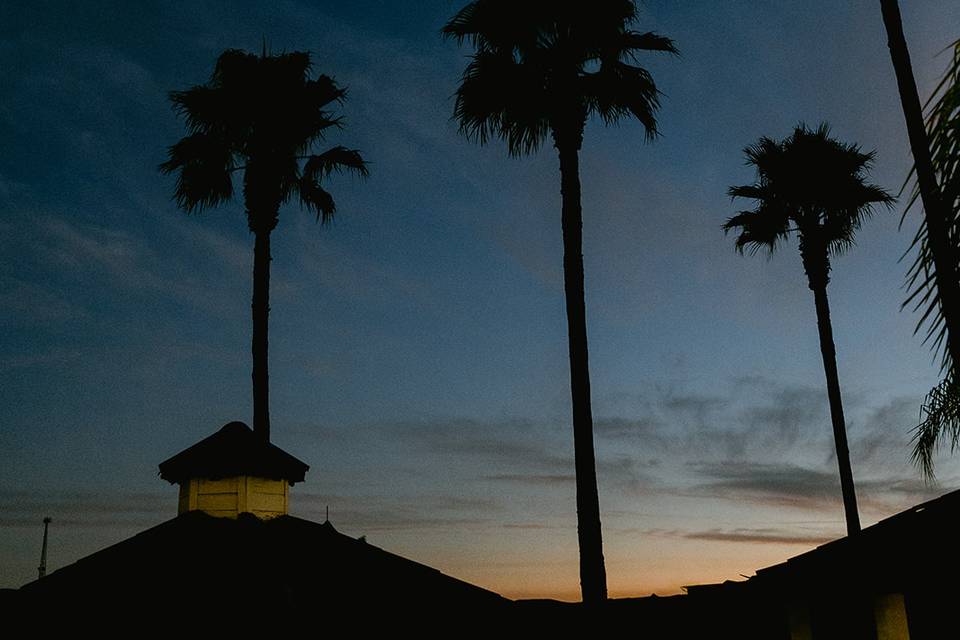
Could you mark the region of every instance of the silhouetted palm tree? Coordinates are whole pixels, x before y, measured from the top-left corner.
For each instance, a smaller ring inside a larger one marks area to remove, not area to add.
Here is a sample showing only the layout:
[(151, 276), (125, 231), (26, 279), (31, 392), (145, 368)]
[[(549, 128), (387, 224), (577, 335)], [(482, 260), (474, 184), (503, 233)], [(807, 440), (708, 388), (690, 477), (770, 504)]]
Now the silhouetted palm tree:
[[(934, 349), (944, 346), (941, 372), (945, 372), (945, 377), (926, 397), (921, 409), (921, 421), (914, 433), (913, 460), (929, 480), (934, 477), (933, 453), (948, 438), (954, 451), (960, 444), (960, 353), (960, 337), (950, 332), (949, 307), (938, 294), (940, 270), (935, 260), (929, 223), (921, 225), (910, 248), (917, 247), (917, 255), (908, 274), (908, 284), (913, 290), (904, 307), (916, 298), (914, 310), (925, 309), (917, 328), (929, 318), (927, 339), (934, 337)], [(929, 139), (932, 166), (939, 182), (941, 205), (946, 216), (947, 248), (951, 253), (948, 264), (954, 268), (953, 283), (960, 288), (960, 136), (960, 39), (953, 44), (953, 56), (946, 74), (928, 101), (927, 131)], [(923, 194), (917, 180), (910, 204)]]
[(827, 124), (822, 124), (814, 131), (800, 125), (781, 143), (765, 137), (745, 149), (747, 163), (756, 167), (758, 180), (755, 184), (731, 187), (730, 196), (756, 200), (756, 208), (740, 212), (723, 224), (724, 231), (739, 230), (736, 247), (741, 253), (749, 249), (753, 254), (763, 247), (771, 252), (793, 232), (797, 233), (802, 261), (809, 287), (814, 294), (821, 351), (825, 372), (848, 534), (852, 535), (860, 530), (858, 511), (849, 455), (826, 288), (829, 281), (830, 259), (852, 246), (854, 234), (876, 203), (891, 205), (894, 199), (879, 187), (864, 183), (864, 172), (872, 165), (873, 153), (862, 153), (857, 145), (849, 145), (830, 138)]
[(941, 371), (946, 376), (926, 397), (921, 407), (921, 420), (914, 434), (913, 459), (927, 478), (934, 478), (933, 455), (941, 442), (949, 437), (953, 450), (960, 444), (960, 185), (960, 151), (957, 134), (960, 123), (960, 41), (954, 44), (954, 56), (946, 75), (931, 97), (932, 106), (926, 128), (896, 0), (881, 0), (882, 12), (914, 161), (915, 189), (907, 211), (919, 197), (923, 205), (924, 217), (911, 245), (918, 252), (907, 276), (911, 292), (903, 306), (911, 305), (922, 313), (917, 329), (927, 322), (927, 340), (931, 340), (935, 350), (943, 349)]
[[(921, 407), (921, 420), (914, 434), (913, 459), (927, 478), (934, 478), (933, 454), (943, 439), (950, 435), (953, 449), (960, 443), (960, 241), (960, 211), (956, 187), (949, 187), (953, 194), (940, 192), (949, 182), (938, 182), (937, 173), (942, 181), (957, 182), (956, 115), (958, 89), (951, 94), (948, 86), (936, 106), (930, 124), (932, 141), (927, 135), (897, 0), (880, 0), (881, 8), (913, 157), (916, 186), (910, 205), (919, 197), (923, 205), (924, 217), (911, 245), (917, 248), (917, 256), (908, 273), (908, 285), (912, 291), (903, 306), (914, 304), (914, 309), (923, 311), (916, 330), (928, 321), (927, 340), (932, 340), (934, 349), (944, 348), (941, 370), (946, 376), (926, 397)], [(954, 63), (945, 80), (956, 78), (960, 69), (956, 55)]]
[(477, 0), (462, 8), (443, 29), (443, 34), (461, 43), (467, 40), (476, 47), (456, 94), (454, 114), (464, 135), (483, 144), (494, 136), (505, 140), (512, 156), (535, 152), (550, 134), (560, 160), (564, 257), (564, 275), (573, 415), (581, 589), (584, 602), (598, 602), (607, 598), (595, 463), (585, 314), (579, 157), (587, 117), (596, 113), (607, 124), (632, 115), (644, 125), (648, 140), (656, 135), (657, 89), (648, 71), (633, 64), (643, 50), (677, 53), (672, 40), (653, 33), (639, 33), (629, 29), (637, 14), (633, 0), (615, 0), (586, 3), (535, 1)]
[(314, 143), (322, 140), (329, 129), (339, 127), (342, 121), (326, 109), (343, 99), (346, 91), (325, 74), (311, 80), (311, 60), (308, 52), (257, 55), (238, 50), (227, 50), (219, 56), (209, 83), (169, 94), (177, 112), (185, 118), (190, 134), (169, 148), (169, 159), (160, 166), (164, 173), (177, 173), (175, 200), (188, 214), (230, 200), (234, 194), (233, 173), (243, 172), (243, 195), (249, 229), (255, 235), (252, 309), (253, 329), (252, 333), (254, 431), (269, 441), (268, 372), (268, 333), (270, 256), (270, 234), (278, 223), (279, 206), (297, 194), (301, 205), (315, 212), (319, 221), (327, 222), (336, 210), (332, 196), (321, 186), (322, 178), (347, 169), (364, 177), (368, 172), (359, 152), (336, 146), (316, 155), (308, 155)]

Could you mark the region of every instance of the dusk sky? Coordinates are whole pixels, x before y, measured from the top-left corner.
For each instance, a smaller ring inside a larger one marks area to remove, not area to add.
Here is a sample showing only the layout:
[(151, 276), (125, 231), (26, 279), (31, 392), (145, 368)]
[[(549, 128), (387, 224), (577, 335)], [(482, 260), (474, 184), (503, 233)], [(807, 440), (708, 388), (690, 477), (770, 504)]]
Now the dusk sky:
[[(250, 353), (253, 240), (239, 201), (189, 217), (172, 202), (174, 179), (157, 171), (169, 147), (187, 132), (166, 94), (208, 81), (216, 57), (226, 48), (312, 51), (316, 68), (347, 88), (343, 128), (324, 143), (359, 149), (370, 163), (369, 179), (335, 175), (325, 184), (339, 205), (334, 224), (322, 226), (295, 205), (283, 207), (273, 241), (270, 341), (272, 440), (312, 467), (291, 493), (291, 513), (322, 522), (326, 506), (337, 530), (510, 597), (579, 598), (572, 434), (563, 290), (558, 159), (551, 145), (531, 157), (511, 158), (499, 140), (481, 148), (457, 133), (452, 98), (471, 49), (440, 38), (440, 29), (465, 1), (352, 2), (11, 2), (0, 4), (0, 373), (0, 587), (16, 587), (36, 577), (44, 515), (52, 517), (48, 565), (51, 571), (176, 515), (177, 491), (157, 476), (157, 464), (235, 419), (251, 423)], [(726, 188), (755, 180), (741, 150), (763, 135), (783, 139), (797, 123), (829, 122), (835, 137), (878, 152), (870, 180), (896, 194), (911, 165), (905, 129), (878, 1), (647, 1), (635, 29), (673, 37), (681, 56), (643, 56), (661, 91), (660, 137), (648, 144), (638, 122), (588, 123), (581, 157), (587, 314), (604, 548), (611, 597), (677, 593), (682, 585), (737, 579), (845, 533), (813, 300), (794, 239), (771, 257), (738, 255), (720, 225), (746, 203), (731, 203)], [(829, 295), (861, 518), (866, 525), (960, 485), (960, 457), (938, 457), (938, 485), (927, 487), (909, 461), (910, 435), (922, 397), (939, 379), (934, 355), (912, 331), (918, 316), (900, 309), (907, 261), (898, 263), (917, 226), (919, 209), (898, 229), (902, 205), (867, 220), (851, 252), (834, 260)], [(921, 98), (927, 97), (949, 62), (940, 52), (960, 36), (960, 4), (954, 0), (900, 0)]]

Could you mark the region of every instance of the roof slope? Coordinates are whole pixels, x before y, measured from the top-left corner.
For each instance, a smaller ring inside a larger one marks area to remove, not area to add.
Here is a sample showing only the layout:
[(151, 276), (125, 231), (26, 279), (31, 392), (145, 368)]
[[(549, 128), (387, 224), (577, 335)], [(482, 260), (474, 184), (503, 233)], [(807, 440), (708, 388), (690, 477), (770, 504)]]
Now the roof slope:
[(247, 475), (287, 481), (292, 485), (303, 480), (309, 466), (285, 451), (259, 437), (243, 422), (231, 422), (222, 427), (219, 431), (159, 464), (160, 477), (172, 483), (180, 483), (190, 478), (201, 477), (214, 479), (242, 475)]
[[(814, 583), (820, 584), (837, 580), (847, 588), (851, 582), (858, 582), (878, 592), (888, 589), (902, 589), (903, 581), (912, 582), (926, 579), (926, 574), (938, 574), (945, 570), (943, 562), (928, 562), (920, 551), (924, 546), (938, 540), (955, 538), (960, 532), (960, 491), (953, 491), (884, 519), (854, 535), (837, 539), (779, 564), (758, 570), (755, 580), (764, 584), (784, 583), (795, 589)], [(956, 562), (950, 559), (951, 566)]]
[[(155, 619), (158, 613), (202, 621), (215, 616), (252, 615), (250, 608), (293, 623), (308, 620), (322, 612), (353, 611), (359, 608), (392, 613), (394, 622), (407, 618), (419, 618), (439, 608), (450, 611), (497, 611), (510, 602), (497, 594), (446, 575), (434, 569), (337, 532), (329, 523), (321, 524), (285, 515), (265, 522), (245, 514), (237, 519), (216, 518), (200, 512), (188, 512), (21, 587), (22, 598), (46, 609), (107, 616), (114, 610)], [(376, 616), (361, 623), (378, 625)]]

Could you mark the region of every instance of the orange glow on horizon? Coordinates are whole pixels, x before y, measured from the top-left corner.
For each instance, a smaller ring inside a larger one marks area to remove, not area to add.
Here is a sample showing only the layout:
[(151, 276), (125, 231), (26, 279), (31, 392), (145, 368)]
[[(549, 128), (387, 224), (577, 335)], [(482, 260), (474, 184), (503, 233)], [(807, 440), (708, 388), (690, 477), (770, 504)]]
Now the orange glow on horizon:
[[(811, 549), (816, 545), (730, 542), (710, 542), (686, 540), (668, 540), (651, 536), (646, 549), (639, 549), (633, 554), (613, 553), (615, 545), (610, 545), (606, 558), (608, 594), (610, 598), (633, 598), (653, 595), (668, 596), (682, 594), (685, 586), (743, 580), (762, 568), (777, 564)], [(493, 591), (511, 599), (551, 599), (569, 602), (579, 602), (581, 598), (576, 555), (562, 559), (554, 557), (552, 562), (467, 565), (460, 559), (435, 563), (444, 573)]]

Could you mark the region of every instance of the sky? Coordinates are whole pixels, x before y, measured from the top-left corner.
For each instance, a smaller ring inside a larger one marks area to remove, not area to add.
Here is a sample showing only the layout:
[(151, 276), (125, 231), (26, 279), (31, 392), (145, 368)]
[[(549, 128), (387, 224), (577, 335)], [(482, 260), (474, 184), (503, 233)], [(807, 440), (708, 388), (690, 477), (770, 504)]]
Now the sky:
[[(358, 148), (371, 165), (369, 179), (335, 175), (326, 185), (339, 205), (335, 221), (323, 226), (292, 204), (283, 208), (273, 238), (270, 358), (272, 441), (311, 465), (306, 481), (291, 490), (291, 513), (322, 522), (326, 507), (337, 530), (510, 597), (579, 598), (572, 436), (563, 291), (558, 160), (549, 144), (532, 156), (512, 159), (499, 141), (480, 147), (457, 133), (452, 97), (470, 52), (438, 34), (463, 1), (355, 2), (17, 2), (0, 4), (0, 341), (0, 587), (16, 587), (36, 577), (44, 515), (52, 517), (48, 564), (51, 571), (176, 515), (176, 489), (158, 478), (157, 464), (233, 420), (251, 421), (249, 339), (253, 244), (240, 201), (188, 217), (171, 200), (175, 180), (156, 169), (185, 130), (166, 94), (205, 82), (223, 49), (310, 50), (316, 68), (347, 88), (342, 127), (320, 145)], [(761, 136), (784, 138), (798, 122), (829, 122), (834, 136), (877, 152), (870, 180), (896, 194), (908, 174), (910, 156), (878, 2), (686, 2), (646, 1), (635, 28), (672, 37), (682, 55), (641, 57), (662, 92), (658, 139), (648, 144), (638, 122), (588, 123), (581, 158), (587, 315), (604, 551), (612, 597), (678, 593), (683, 585), (737, 579), (842, 535), (845, 531), (813, 302), (793, 240), (772, 256), (739, 256), (720, 225), (739, 208), (726, 194), (729, 186), (754, 182), (742, 150)], [(940, 455), (937, 484), (926, 485), (908, 460), (920, 399), (938, 380), (938, 365), (903, 302), (906, 250), (919, 219), (898, 206), (865, 222), (853, 250), (835, 259), (828, 289), (855, 481), (865, 526), (960, 485), (960, 459)], [(947, 66), (943, 49), (959, 36), (960, 5), (953, 0), (902, 0), (904, 24), (920, 92), (926, 98)]]

